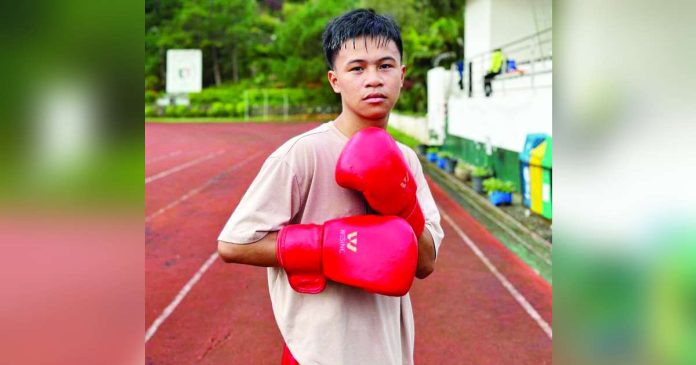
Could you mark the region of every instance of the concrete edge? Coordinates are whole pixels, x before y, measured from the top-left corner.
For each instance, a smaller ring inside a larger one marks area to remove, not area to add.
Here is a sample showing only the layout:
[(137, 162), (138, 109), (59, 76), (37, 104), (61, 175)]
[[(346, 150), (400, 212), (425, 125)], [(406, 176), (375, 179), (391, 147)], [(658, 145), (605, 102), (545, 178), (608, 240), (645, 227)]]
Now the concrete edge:
[(523, 233), (534, 242), (536, 247), (546, 255), (550, 260), (551, 254), (552, 244), (537, 234), (526, 227), (514, 218), (496, 207), (486, 199), (477, 193), (467, 185), (451, 175), (434, 166), (420, 155), (419, 157), (425, 172), (437, 181), (442, 181), (455, 187), (457, 191), (462, 193), (465, 199), (469, 201), (485, 212), (501, 221), (505, 225), (514, 227), (514, 229)]

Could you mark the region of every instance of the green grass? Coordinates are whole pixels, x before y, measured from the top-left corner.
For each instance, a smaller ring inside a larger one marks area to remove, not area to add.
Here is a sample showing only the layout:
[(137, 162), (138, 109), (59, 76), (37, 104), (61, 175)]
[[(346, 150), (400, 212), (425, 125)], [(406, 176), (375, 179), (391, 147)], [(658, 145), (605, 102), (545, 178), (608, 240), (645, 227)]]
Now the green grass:
[(396, 140), (410, 147), (415, 149), (420, 143), (417, 139), (407, 134), (388, 126), (387, 130), (392, 136)]

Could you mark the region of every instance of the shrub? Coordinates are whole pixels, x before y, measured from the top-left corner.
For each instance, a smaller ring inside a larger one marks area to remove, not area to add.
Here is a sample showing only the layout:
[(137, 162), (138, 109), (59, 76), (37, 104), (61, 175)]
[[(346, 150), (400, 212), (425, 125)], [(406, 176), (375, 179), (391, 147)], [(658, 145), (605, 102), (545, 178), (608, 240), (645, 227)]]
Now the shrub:
[(491, 171), (488, 167), (476, 166), (473, 168), (472, 175), (474, 177), (484, 177), (489, 176), (491, 175)]
[(245, 114), (246, 108), (246, 103), (243, 101), (241, 101), (237, 103), (236, 108), (236, 115), (241, 116), (242, 116)]
[(176, 113), (177, 112), (176, 107), (172, 105), (167, 105), (169, 106), (166, 106), (164, 111), (164, 115), (168, 117), (175, 117), (177, 116)]
[(190, 117), (198, 117), (203, 116), (205, 115), (205, 111), (202, 110), (199, 106), (195, 105), (194, 105), (190, 107), (185, 115), (185, 116)]
[(225, 115), (225, 107), (223, 103), (221, 102), (216, 102), (215, 103), (214, 102), (208, 110), (206, 114), (210, 117), (221, 117)]
[(150, 90), (145, 90), (145, 96), (144, 96), (146, 105), (147, 104), (151, 104), (155, 103), (158, 97), (158, 95), (156, 91)]
[(502, 192), (511, 193), (515, 191), (514, 183), (508, 181), (504, 181), (496, 178), (490, 178), (483, 181), (483, 187), (485, 191), (489, 193), (494, 191), (498, 191)]
[(145, 117), (153, 117), (157, 116), (157, 108), (150, 105), (146, 105), (145, 108)]
[(230, 103), (225, 103), (224, 106), (225, 116), (232, 116), (236, 115), (236, 106)]
[(188, 115), (189, 110), (188, 106), (182, 105), (178, 105), (176, 106), (175, 107), (175, 116), (178, 117), (184, 117)]

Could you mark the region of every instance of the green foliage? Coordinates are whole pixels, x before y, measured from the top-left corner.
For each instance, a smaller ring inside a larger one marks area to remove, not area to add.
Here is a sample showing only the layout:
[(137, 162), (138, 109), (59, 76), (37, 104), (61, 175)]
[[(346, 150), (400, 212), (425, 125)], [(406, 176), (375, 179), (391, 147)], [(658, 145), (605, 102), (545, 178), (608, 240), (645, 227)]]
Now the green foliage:
[(451, 152), (447, 151), (441, 151), (439, 152), (438, 153), (438, 157), (441, 158), (452, 158), (453, 156), (453, 154)]
[(420, 143), (418, 140), (411, 136), (394, 128), (388, 126), (388, 132), (392, 135), (394, 139), (412, 148), (416, 148)]
[(426, 153), (437, 153), (439, 149), (436, 147), (429, 147), (428, 149), (427, 147)]
[(145, 90), (145, 98), (144, 96), (145, 102), (146, 104), (150, 104), (155, 103), (158, 97), (158, 95), (156, 91), (150, 90)]
[(164, 111), (164, 115), (168, 117), (176, 117), (177, 115), (176, 111), (176, 107), (172, 105), (168, 105), (170, 106), (166, 106)]
[(154, 91), (158, 86), (160, 82), (158, 76), (152, 74), (145, 76), (145, 90), (154, 92)]
[(185, 114), (186, 117), (199, 117), (204, 116), (206, 115), (204, 110), (203, 109), (196, 105), (192, 105), (187, 111)]
[(513, 183), (509, 181), (504, 181), (500, 179), (494, 178), (490, 178), (483, 181), (483, 187), (485, 191), (489, 193), (495, 191), (511, 193), (515, 191), (515, 187)]
[(176, 105), (174, 109), (174, 116), (179, 117), (184, 117), (188, 115), (188, 106), (182, 105)]
[(207, 112), (207, 116), (212, 117), (220, 117), (227, 116), (225, 108), (225, 104), (221, 102), (214, 102)]
[[(287, 1), (264, 2), (243, 0), (145, 0), (145, 90), (160, 91), (164, 90), (166, 50), (180, 48), (197, 48), (203, 51), (203, 92), (190, 95), (192, 106), (198, 106), (198, 114), (211, 109), (215, 102), (233, 105), (222, 112), (219, 107), (213, 112), (234, 115), (244, 115), (244, 91), (249, 90), (253, 103), (261, 104), (262, 93), (254, 90), (291, 90), (289, 106), (310, 110), (320, 106), (340, 106), (340, 98), (332, 92), (326, 80), (326, 67), (320, 36), (329, 20), (351, 9), (365, 7), (393, 16), (401, 26), (404, 49), (403, 64), (407, 66), (406, 78), (396, 110), (408, 113), (424, 114), (427, 107), (426, 76), (434, 57), (444, 52), (453, 52), (461, 59), (461, 40), (463, 28), (462, 12), (464, 0), (355, 0)], [(278, 107), (284, 104), (282, 92), (269, 91), (267, 95), (270, 107)], [(454, 59), (446, 59), (440, 65), (447, 68)], [(151, 96), (146, 95), (147, 103), (153, 103)]]
[(150, 105), (146, 105), (144, 111), (145, 117), (153, 117), (157, 116), (157, 112), (156, 108)]
[(226, 115), (244, 116), (247, 101), (250, 106), (262, 107), (267, 102), (269, 108), (282, 109), (287, 104), (288, 108), (312, 109), (316, 107), (330, 105), (338, 105), (335, 95), (329, 95), (329, 99), (323, 90), (318, 89), (296, 88), (262, 89), (254, 88), (245, 84), (235, 84), (214, 88), (207, 88), (198, 93), (189, 93), (189, 99), (191, 104), (204, 109), (210, 109), (214, 103), (221, 103), (226, 105)]
[(488, 167), (476, 166), (475, 166), (472, 171), (472, 176), (475, 177), (484, 177), (489, 176), (491, 175), (491, 171)]

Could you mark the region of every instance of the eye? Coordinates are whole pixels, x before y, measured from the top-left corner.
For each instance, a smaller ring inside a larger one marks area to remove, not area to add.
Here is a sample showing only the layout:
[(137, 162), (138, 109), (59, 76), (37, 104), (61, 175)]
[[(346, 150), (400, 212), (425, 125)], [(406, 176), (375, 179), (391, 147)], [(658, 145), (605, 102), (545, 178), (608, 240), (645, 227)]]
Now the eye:
[(358, 66), (351, 68), (350, 71), (361, 71), (364, 69), (361, 67)]
[(384, 64), (380, 65), (381, 70), (382, 69), (386, 69), (393, 68), (393, 65), (389, 64)]

